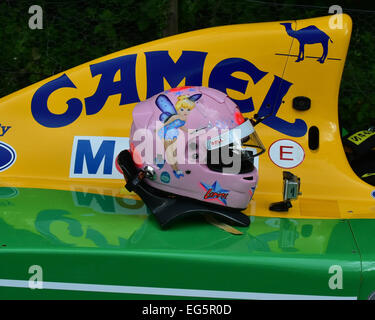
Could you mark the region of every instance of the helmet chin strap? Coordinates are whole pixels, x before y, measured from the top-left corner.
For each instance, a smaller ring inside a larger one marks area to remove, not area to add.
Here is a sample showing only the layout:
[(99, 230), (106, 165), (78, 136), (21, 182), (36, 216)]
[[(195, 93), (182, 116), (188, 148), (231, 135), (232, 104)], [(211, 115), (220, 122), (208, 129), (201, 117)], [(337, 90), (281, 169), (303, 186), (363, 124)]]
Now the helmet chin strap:
[(147, 184), (144, 179), (148, 174), (141, 169), (137, 169), (128, 150), (123, 150), (119, 155), (117, 159), (118, 164), (123, 172), (126, 183), (125, 187), (128, 191), (132, 191), (136, 192), (148, 207), (155, 217), (160, 225), (163, 229), (167, 228), (174, 222), (184, 217), (196, 214), (211, 214), (224, 221), (230, 224), (246, 227), (250, 225), (250, 219), (238, 209), (229, 208), (217, 205), (210, 205), (204, 202), (189, 198), (177, 195), (172, 196), (168, 194), (155, 189)]
[(234, 235), (243, 235), (243, 232), (242, 232), (227, 224), (221, 221), (216, 220), (212, 215), (208, 214), (204, 214), (204, 216), (208, 223), (209, 223), (225, 231)]

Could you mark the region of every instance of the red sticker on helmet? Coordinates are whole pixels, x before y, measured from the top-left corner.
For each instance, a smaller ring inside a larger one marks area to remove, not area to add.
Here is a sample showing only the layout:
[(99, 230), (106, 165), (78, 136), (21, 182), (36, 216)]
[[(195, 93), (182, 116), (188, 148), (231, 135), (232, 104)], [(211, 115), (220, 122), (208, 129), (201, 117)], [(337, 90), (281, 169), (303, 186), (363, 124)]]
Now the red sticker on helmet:
[(176, 92), (179, 91), (186, 89), (192, 88), (192, 86), (184, 86), (182, 87), (172, 88), (168, 91), (172, 92)]
[(140, 154), (135, 147), (133, 143), (132, 144), (131, 142), (130, 147), (132, 158), (134, 162), (137, 167), (142, 167), (143, 161), (143, 160)]
[(235, 122), (239, 125), (245, 122), (245, 120), (241, 112), (237, 111), (235, 113)]

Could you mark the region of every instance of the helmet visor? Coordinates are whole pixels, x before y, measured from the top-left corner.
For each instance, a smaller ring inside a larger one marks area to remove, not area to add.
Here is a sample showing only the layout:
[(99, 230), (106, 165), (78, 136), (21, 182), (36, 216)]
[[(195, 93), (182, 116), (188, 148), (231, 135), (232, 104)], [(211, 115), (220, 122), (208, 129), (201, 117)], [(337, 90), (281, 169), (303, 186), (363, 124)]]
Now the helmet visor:
[(265, 149), (262, 143), (250, 121), (247, 119), (245, 122), (233, 129), (224, 131), (218, 135), (212, 138), (207, 141), (207, 164), (210, 169), (215, 171), (231, 173), (248, 173), (254, 170), (254, 157), (258, 156), (263, 153)]

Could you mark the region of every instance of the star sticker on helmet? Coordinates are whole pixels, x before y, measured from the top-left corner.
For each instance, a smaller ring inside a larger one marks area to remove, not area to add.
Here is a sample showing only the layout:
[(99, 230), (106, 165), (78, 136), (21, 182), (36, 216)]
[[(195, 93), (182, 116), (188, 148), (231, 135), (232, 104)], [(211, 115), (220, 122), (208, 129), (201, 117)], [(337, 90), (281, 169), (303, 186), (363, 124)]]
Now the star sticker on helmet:
[(216, 200), (220, 201), (224, 204), (227, 205), (227, 198), (230, 191), (230, 190), (223, 189), (220, 185), (219, 182), (215, 181), (212, 185), (207, 184), (202, 182), (199, 184), (203, 187), (206, 192), (205, 196), (204, 194), (204, 199), (207, 200)]

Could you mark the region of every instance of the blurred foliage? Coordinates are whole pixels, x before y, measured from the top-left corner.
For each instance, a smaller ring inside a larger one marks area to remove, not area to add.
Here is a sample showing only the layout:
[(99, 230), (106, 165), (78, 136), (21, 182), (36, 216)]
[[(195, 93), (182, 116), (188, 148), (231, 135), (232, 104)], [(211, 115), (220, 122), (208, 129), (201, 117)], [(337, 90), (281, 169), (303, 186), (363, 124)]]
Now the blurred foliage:
[[(167, 30), (171, 0), (48, 0), (40, 0), (33, 2), (22, 0), (0, 0), (0, 36), (1, 44), (0, 57), (2, 63), (0, 67), (0, 97), (55, 74), (80, 64), (113, 52), (163, 37)], [(340, 91), (339, 103), (341, 124), (349, 130), (362, 129), (375, 124), (375, 43), (374, 8), (370, 8), (368, 2), (360, 6), (358, 1), (348, 0), (339, 3), (353, 19), (353, 33)], [(307, 5), (302, 5), (296, 0), (273, 1), (239, 0), (178, 0), (178, 32), (183, 32), (221, 25), (308, 18), (327, 15), (329, 4), (325, 1), (314, 0), (306, 1)], [(28, 8), (33, 4), (39, 4), (43, 9), (44, 20), (43, 30), (31, 30), (28, 26), (29, 15)]]
[[(0, 67), (1, 78), (0, 83), (0, 97), (38, 81), (77, 65), (119, 50), (156, 39), (161, 38), (167, 21), (165, 12), (168, 5), (168, 0), (151, 0), (145, 1), (131, 0), (61, 1), (51, 1), (39, 0), (34, 2), (26, 1), (8, 1), (0, 0), (0, 36), (1, 44), (0, 57), (2, 63)], [(36, 3), (43, 8), (43, 30), (31, 30), (28, 26), (28, 21), (31, 16), (28, 12), (29, 7)]]

